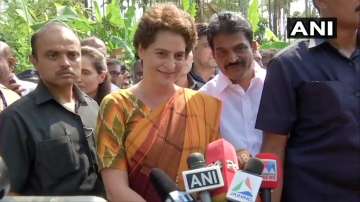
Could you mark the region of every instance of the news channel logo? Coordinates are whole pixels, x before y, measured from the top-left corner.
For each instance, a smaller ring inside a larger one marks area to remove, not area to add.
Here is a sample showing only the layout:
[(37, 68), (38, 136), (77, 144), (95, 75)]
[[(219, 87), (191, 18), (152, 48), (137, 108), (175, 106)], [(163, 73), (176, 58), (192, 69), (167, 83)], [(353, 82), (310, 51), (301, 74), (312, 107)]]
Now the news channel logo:
[(261, 185), (262, 179), (261, 177), (253, 175), (240, 171), (238, 171), (235, 175), (229, 190), (227, 194), (227, 199), (236, 201), (247, 202), (255, 202), (256, 200), (257, 195)]
[(222, 187), (224, 186), (224, 182), (221, 171), (220, 166), (215, 166), (207, 167), (191, 170), (185, 171), (182, 173), (186, 192), (190, 193), (202, 191)]
[(261, 175), (263, 178), (263, 180), (269, 182), (269, 181), (274, 182), (276, 182), (278, 177), (277, 176), (277, 163), (275, 159), (262, 159), (263, 165), (264, 163), (264, 168)]
[(328, 39), (337, 37), (337, 19), (335, 18), (287, 18), (287, 37), (290, 38), (323, 38)]

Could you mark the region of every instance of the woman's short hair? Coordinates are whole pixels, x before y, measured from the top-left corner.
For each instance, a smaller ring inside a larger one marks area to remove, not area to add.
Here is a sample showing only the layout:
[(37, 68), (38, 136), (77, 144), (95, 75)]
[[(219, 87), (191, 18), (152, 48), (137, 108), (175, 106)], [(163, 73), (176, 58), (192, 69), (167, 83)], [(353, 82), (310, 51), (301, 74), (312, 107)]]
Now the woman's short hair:
[(111, 92), (111, 82), (107, 67), (106, 60), (105, 56), (98, 50), (92, 47), (88, 46), (83, 46), (82, 48), (81, 46), (81, 51), (82, 57), (87, 57), (91, 59), (91, 62), (95, 68), (96, 72), (100, 74), (104, 72), (106, 73), (106, 76), (103, 83), (99, 84), (95, 99), (95, 102), (96, 100), (99, 105), (105, 96)]
[(193, 18), (189, 14), (173, 5), (174, 4), (159, 4), (153, 7), (146, 12), (143, 16), (140, 21), (134, 37), (133, 44), (137, 51), (140, 46), (145, 49), (155, 41), (156, 34), (160, 31), (169, 31), (180, 34), (183, 37), (186, 44), (185, 51), (187, 55), (192, 49), (197, 38), (195, 24)]

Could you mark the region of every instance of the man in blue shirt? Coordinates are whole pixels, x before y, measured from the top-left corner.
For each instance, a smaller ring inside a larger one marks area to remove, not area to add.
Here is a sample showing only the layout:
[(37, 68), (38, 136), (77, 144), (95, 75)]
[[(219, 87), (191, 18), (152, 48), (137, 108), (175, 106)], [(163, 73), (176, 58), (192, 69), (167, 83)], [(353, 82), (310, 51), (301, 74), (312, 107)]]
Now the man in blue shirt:
[(264, 138), (262, 151), (276, 153), (284, 162), (284, 171), (283, 186), (273, 193), (273, 202), (279, 202), (282, 193), (282, 201), (297, 202), (319, 202), (323, 201), (340, 202), (360, 202), (360, 58), (360, 50), (357, 44), (357, 27), (360, 22), (360, 0), (315, 0), (314, 2), (319, 11), (321, 17), (337, 17), (337, 38), (327, 40), (319, 39), (312, 39), (295, 44), (279, 54), (270, 62), (266, 78), (261, 102), (257, 119), (256, 127), (264, 131)]

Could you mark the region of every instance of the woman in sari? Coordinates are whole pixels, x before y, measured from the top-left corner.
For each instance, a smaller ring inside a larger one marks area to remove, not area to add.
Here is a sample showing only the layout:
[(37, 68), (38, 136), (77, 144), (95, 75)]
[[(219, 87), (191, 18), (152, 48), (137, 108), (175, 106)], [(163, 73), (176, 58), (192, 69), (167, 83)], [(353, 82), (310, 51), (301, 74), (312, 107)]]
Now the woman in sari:
[(161, 201), (149, 179), (149, 174), (152, 168), (160, 168), (165, 172), (183, 189), (182, 172), (188, 169), (186, 161), (190, 153), (197, 152), (205, 153), (208, 143), (220, 138), (219, 129), (219, 123), (221, 107), (221, 102), (215, 98), (199, 93), (195, 91), (177, 86), (175, 82), (184, 65), (184, 63), (196, 40), (196, 33), (193, 19), (185, 12), (170, 4), (162, 4), (154, 7), (147, 11), (141, 19), (134, 37), (134, 45), (143, 65), (143, 80), (128, 89), (118, 91), (105, 97), (102, 103), (98, 118), (97, 133), (97, 141), (100, 170), (106, 190), (108, 200), (112, 202), (117, 201)]

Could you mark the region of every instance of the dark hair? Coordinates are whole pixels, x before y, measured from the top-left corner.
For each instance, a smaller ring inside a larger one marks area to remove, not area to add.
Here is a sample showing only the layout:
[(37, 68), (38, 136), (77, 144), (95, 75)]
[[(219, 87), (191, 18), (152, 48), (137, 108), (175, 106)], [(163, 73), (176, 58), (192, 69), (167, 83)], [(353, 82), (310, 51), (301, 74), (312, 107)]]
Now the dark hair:
[(196, 40), (196, 30), (193, 18), (189, 14), (172, 4), (158, 4), (150, 9), (144, 14), (140, 20), (139, 24), (134, 36), (133, 45), (137, 51), (140, 46), (145, 49), (155, 41), (156, 34), (160, 31), (169, 31), (180, 34), (183, 37), (186, 44), (185, 51), (187, 55), (192, 49)]
[(95, 48), (101, 52), (106, 56), (107, 54), (106, 49), (107, 51), (107, 48), (105, 42), (99, 38), (95, 37), (96, 36), (93, 36), (86, 38), (81, 41), (81, 46), (89, 46)]
[(76, 34), (75, 33), (69, 26), (62, 22), (58, 21), (50, 21), (50, 22), (46, 24), (31, 36), (31, 47), (32, 53), (31, 51), (32, 56), (36, 57), (37, 55), (36, 45), (37, 41), (41, 34), (45, 32), (49, 29), (55, 27), (65, 28), (66, 29), (72, 32), (77, 38), (79, 40)]
[(203, 36), (207, 36), (208, 24), (206, 23), (196, 23), (196, 26), (198, 38), (202, 37)]
[(109, 74), (107, 69), (106, 60), (103, 54), (98, 50), (92, 47), (88, 46), (84, 46), (81, 48), (81, 52), (82, 56), (86, 56), (90, 58), (92, 63), (95, 68), (96, 72), (99, 74), (103, 73), (105, 70), (106, 74), (105, 78), (103, 82), (104, 83), (99, 84), (95, 98), (94, 98), (97, 103), (100, 104), (102, 100), (105, 96), (111, 92), (111, 82)]
[(116, 65), (120, 66), (121, 68), (122, 69), (127, 67), (117, 59), (112, 58), (108, 58), (106, 62), (107, 62), (107, 66)]
[(251, 43), (252, 43), (253, 39), (253, 32), (251, 26), (247, 20), (241, 16), (233, 12), (226, 11), (215, 14), (210, 18), (210, 20), (207, 32), (207, 38), (210, 46), (213, 50), (213, 40), (217, 35), (222, 34), (233, 34), (238, 32), (242, 32), (247, 40)]

